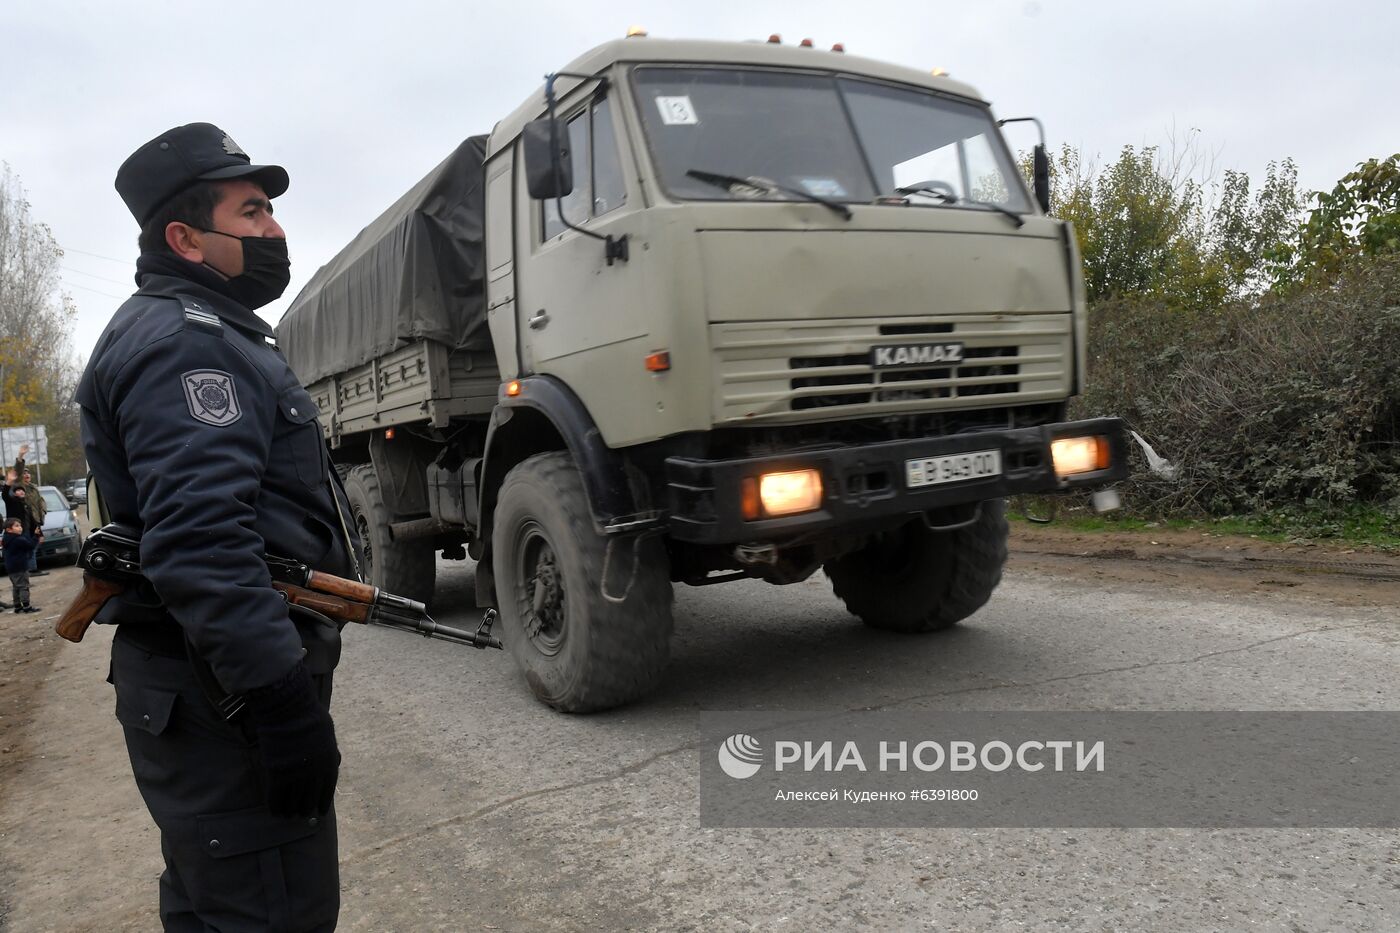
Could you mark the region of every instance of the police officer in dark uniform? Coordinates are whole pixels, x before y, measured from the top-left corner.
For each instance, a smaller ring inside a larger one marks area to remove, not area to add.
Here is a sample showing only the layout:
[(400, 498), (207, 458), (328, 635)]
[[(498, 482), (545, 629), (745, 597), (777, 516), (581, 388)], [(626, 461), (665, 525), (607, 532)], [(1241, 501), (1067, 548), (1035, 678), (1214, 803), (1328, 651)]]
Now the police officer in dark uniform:
[[(337, 843), (332, 800), (340, 759), (328, 702), (339, 637), (332, 625), (329, 651), (324, 624), (295, 618), (270, 581), (263, 554), (289, 556), (336, 575), (355, 577), (355, 556), (344, 517), (350, 513), (324, 445), (315, 405), (273, 342), (273, 330), (253, 311), (280, 296), (290, 280), (285, 234), (274, 218), (271, 201), (288, 189), (288, 174), (280, 166), (256, 165), (228, 135), (209, 123), (173, 127), (137, 150), (119, 169), (115, 186), (141, 227), (136, 293), (118, 309), (97, 344), (79, 386), (83, 443), (108, 518), (141, 530), (140, 556), (147, 583), (106, 604), (97, 621), (116, 624), (110, 676), (136, 782), (161, 833), (165, 870), (160, 879), (160, 914), (166, 931), (332, 930), (339, 908)], [(214, 707), (210, 694), (242, 696), (247, 705), (229, 721)]]

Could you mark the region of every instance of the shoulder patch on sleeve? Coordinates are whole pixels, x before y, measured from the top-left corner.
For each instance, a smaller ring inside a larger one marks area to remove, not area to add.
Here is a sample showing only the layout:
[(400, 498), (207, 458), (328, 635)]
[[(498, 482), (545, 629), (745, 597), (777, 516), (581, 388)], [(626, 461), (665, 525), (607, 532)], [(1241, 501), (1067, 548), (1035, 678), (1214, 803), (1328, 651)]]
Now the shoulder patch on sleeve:
[(184, 372), (181, 379), (190, 414), (198, 421), (215, 426), (227, 426), (241, 419), (242, 411), (237, 398), (234, 376), (220, 370), (204, 369)]

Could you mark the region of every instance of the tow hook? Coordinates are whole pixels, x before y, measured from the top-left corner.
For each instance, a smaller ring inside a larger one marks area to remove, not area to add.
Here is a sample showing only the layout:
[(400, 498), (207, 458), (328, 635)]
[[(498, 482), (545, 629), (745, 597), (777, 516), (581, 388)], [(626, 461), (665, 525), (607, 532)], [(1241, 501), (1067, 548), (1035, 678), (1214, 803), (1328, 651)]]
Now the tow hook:
[(778, 559), (778, 550), (776, 546), (770, 543), (738, 544), (734, 549), (734, 557), (741, 564), (745, 566), (757, 566), (761, 565), (776, 566)]

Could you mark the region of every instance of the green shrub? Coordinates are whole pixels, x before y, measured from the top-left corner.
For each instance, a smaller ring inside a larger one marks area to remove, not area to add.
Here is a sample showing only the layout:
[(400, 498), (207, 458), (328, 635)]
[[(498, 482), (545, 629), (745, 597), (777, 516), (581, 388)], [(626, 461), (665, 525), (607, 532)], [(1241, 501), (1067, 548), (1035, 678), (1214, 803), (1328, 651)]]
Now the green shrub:
[(1301, 506), (1335, 508), (1357, 501), (1380, 505), (1400, 518), (1400, 261), (1393, 257), (1354, 263), (1331, 284), (1235, 302), (1211, 311), (1186, 311), (1148, 298), (1100, 302), (1090, 311), (1090, 373), (1085, 395), (1075, 403), (1077, 415), (1119, 414), (1180, 471), (1172, 481), (1151, 474), (1136, 454), (1134, 475), (1125, 489), (1133, 506), (1148, 513), (1191, 512), (1218, 515)]

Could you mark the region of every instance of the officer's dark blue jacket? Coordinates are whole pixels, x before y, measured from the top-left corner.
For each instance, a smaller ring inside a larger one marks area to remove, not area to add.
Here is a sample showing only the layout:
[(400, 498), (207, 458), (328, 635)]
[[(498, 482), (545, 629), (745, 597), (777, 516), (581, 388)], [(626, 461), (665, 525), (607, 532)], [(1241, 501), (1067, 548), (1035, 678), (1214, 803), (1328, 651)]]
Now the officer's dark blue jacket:
[(16, 573), (29, 570), (29, 557), (38, 546), (37, 540), (28, 534), (16, 534), (9, 531), (5, 531), (1, 540), (3, 545), (4, 566), (6, 573)]
[(144, 274), (140, 290), (118, 309), (96, 346), (78, 389), (84, 450), (109, 519), (142, 528), (141, 562), (150, 585), (107, 604), (97, 621), (150, 625), (178, 623), (227, 691), (238, 692), (275, 682), (298, 662), (302, 647), (281, 596), (271, 587), (264, 553), (295, 558), (332, 574), (354, 576), (345, 529), (350, 513), (330, 465), (313, 401), (272, 342), (272, 329), (256, 314), (210, 288), (170, 275)]

